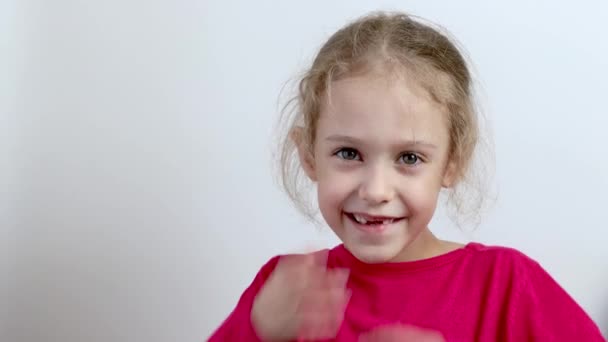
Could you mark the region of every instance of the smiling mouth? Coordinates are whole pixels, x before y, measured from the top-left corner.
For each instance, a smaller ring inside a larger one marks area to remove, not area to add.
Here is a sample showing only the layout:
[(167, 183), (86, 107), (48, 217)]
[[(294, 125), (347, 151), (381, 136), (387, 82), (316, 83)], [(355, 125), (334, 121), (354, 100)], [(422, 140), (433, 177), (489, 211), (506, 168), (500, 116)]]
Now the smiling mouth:
[(359, 225), (366, 226), (370, 228), (387, 226), (393, 223), (400, 221), (404, 219), (404, 217), (382, 216), (371, 215), (359, 213), (354, 213), (344, 212), (345, 215), (351, 220)]

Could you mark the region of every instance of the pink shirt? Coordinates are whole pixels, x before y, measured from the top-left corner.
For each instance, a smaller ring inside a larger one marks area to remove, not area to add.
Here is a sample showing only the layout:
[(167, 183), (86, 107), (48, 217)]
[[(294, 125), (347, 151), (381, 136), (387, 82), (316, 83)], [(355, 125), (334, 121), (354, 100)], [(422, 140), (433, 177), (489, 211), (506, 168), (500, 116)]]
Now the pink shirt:
[[(341, 245), (329, 251), (328, 268), (349, 268), (351, 272), (347, 286), (353, 293), (345, 313), (345, 319), (334, 341), (356, 341), (360, 335), (379, 326), (402, 323), (439, 331), (447, 341), (605, 341), (596, 325), (577, 303), (564, 291), (538, 263), (516, 250), (502, 247), (491, 247), (476, 243), (470, 243), (464, 248), (432, 258), (405, 263), (365, 264), (357, 259)], [(233, 312), (211, 337), (208, 341), (259, 341), (250, 323), (250, 314), (254, 297), (279, 261), (276, 256), (262, 268), (250, 286), (243, 294)]]

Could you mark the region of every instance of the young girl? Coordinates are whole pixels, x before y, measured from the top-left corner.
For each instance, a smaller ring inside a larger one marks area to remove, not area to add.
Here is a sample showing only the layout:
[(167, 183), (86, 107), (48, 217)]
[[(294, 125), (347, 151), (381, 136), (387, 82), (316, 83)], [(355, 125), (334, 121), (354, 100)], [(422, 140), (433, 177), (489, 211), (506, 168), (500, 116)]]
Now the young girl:
[(300, 82), (296, 116), (292, 122), (283, 152), (284, 180), (290, 194), (300, 205), (302, 193), (290, 167), (295, 155), (306, 176), (316, 184), (319, 208), (323, 218), (343, 243), (333, 249), (309, 254), (274, 257), (263, 267), (240, 299), (234, 311), (211, 337), (209, 341), (279, 341), (302, 340), (381, 341), (604, 341), (598, 328), (580, 306), (534, 261), (516, 250), (473, 243), (463, 245), (438, 239), (428, 228), (441, 190), (451, 191), (466, 178), (479, 135), (471, 88), (471, 77), (465, 61), (453, 43), (440, 32), (404, 14), (378, 13), (361, 18), (335, 33), (320, 50), (310, 69)]

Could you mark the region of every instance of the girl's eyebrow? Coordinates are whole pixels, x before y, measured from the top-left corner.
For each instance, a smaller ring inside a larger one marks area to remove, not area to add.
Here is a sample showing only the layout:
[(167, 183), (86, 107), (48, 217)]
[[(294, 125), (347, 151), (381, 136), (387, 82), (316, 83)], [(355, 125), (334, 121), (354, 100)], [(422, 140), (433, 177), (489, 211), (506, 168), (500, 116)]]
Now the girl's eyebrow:
[[(429, 148), (433, 149), (437, 149), (436, 145), (429, 142), (424, 141), (420, 140), (404, 140), (400, 141), (397, 141), (391, 145), (398, 146), (420, 146)], [(334, 142), (356, 144), (362, 144), (363, 140), (353, 137), (345, 135), (340, 135), (340, 134), (328, 136), (325, 140)]]

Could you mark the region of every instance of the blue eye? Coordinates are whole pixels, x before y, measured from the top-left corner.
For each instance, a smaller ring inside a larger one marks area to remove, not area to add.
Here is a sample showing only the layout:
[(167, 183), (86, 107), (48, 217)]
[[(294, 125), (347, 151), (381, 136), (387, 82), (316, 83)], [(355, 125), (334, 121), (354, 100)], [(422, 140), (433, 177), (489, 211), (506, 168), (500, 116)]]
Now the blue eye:
[(403, 153), (400, 157), (400, 161), (408, 165), (416, 165), (420, 160), (419, 156), (414, 153), (409, 152), (407, 153)]
[(342, 159), (347, 160), (359, 160), (360, 158), (359, 154), (355, 149), (349, 148), (342, 148), (335, 153), (335, 155)]

